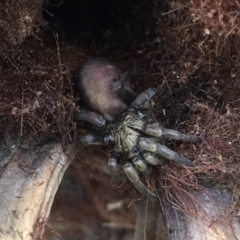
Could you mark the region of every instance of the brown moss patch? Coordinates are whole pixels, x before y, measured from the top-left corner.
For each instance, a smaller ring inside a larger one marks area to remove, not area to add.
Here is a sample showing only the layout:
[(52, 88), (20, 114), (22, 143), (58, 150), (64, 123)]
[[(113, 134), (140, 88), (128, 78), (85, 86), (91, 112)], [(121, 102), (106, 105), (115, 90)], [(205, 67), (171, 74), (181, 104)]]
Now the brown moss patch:
[(6, 43), (11, 45), (11, 44), (15, 45), (19, 44), (28, 36), (32, 34), (36, 36), (40, 30), (40, 27), (44, 25), (44, 20), (43, 22), (41, 10), (42, 10), (42, 5), (47, 1), (43, 0), (34, 0), (30, 2), (26, 0), (3, 0), (0, 4), (0, 20), (1, 40)]
[(205, 27), (205, 33), (215, 32), (220, 35), (227, 36), (231, 34), (240, 34), (240, 4), (238, 0), (193, 0), (191, 3), (191, 9), (197, 19), (203, 23)]

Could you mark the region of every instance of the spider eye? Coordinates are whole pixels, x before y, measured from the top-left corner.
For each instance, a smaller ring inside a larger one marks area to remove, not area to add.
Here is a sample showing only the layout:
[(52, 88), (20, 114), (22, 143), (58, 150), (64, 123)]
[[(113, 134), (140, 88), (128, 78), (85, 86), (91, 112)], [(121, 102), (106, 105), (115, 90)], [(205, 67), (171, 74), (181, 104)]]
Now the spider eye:
[(138, 146), (134, 146), (133, 148), (132, 146), (131, 153), (134, 154), (135, 154), (139, 152), (140, 151), (140, 147)]

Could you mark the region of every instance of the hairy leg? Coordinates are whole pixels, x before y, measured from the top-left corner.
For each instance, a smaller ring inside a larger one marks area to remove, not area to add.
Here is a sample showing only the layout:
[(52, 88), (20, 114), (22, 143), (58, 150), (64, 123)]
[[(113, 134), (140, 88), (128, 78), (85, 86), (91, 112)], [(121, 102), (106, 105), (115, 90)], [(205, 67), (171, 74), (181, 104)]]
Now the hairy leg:
[(100, 115), (94, 112), (88, 111), (82, 110), (84, 111), (74, 111), (73, 116), (74, 121), (81, 121), (88, 122), (98, 127), (105, 127), (106, 125), (106, 119)]
[(93, 133), (84, 135), (78, 137), (79, 142), (84, 146), (91, 145), (108, 145), (114, 142), (114, 141), (113, 137), (111, 133)]
[(132, 165), (131, 163), (128, 163), (124, 165), (124, 170), (128, 178), (137, 190), (144, 195), (150, 197), (156, 198), (157, 196), (144, 185), (140, 179), (136, 171)]
[(115, 182), (120, 182), (124, 180), (124, 177), (121, 175), (120, 170), (120, 166), (119, 168), (118, 164), (122, 156), (121, 152), (118, 150), (116, 149), (112, 152), (111, 152), (108, 162), (108, 166), (112, 177)]
[(158, 143), (153, 139), (147, 138), (142, 137), (141, 139), (140, 137), (138, 143), (141, 148), (141, 149), (154, 153), (156, 153), (169, 160), (172, 160), (182, 165), (188, 166), (189, 167), (193, 167), (194, 165), (190, 160), (185, 157), (181, 156), (177, 153), (173, 151), (165, 146)]

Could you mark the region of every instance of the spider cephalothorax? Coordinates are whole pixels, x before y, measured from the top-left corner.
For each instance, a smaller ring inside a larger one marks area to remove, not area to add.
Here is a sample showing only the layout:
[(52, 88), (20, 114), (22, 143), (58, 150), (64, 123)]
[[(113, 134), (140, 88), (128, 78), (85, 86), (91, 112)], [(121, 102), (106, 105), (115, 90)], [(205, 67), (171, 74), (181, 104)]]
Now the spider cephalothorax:
[(194, 135), (186, 135), (178, 131), (163, 128), (160, 123), (149, 118), (150, 104), (150, 100), (156, 93), (158, 89), (150, 88), (136, 97), (129, 81), (132, 75), (138, 72), (136, 69), (129, 70), (123, 73), (117, 65), (103, 58), (90, 58), (84, 65), (80, 72), (80, 91), (85, 102), (94, 112), (84, 111), (75, 113), (75, 120), (87, 121), (95, 125), (103, 128), (103, 132), (89, 134), (79, 137), (81, 144), (86, 145), (100, 144), (104, 145), (113, 144), (114, 146), (107, 164), (113, 177), (117, 182), (123, 180), (122, 170), (119, 166), (119, 163), (124, 162), (123, 170), (128, 178), (139, 192), (149, 196), (153, 197), (157, 196), (143, 184), (139, 177), (138, 172), (148, 175), (151, 173), (151, 166), (160, 164), (167, 159), (172, 160), (182, 165), (192, 167), (193, 163), (188, 159), (180, 155), (168, 148), (164, 145), (164, 139), (171, 139), (196, 142), (199, 138)]

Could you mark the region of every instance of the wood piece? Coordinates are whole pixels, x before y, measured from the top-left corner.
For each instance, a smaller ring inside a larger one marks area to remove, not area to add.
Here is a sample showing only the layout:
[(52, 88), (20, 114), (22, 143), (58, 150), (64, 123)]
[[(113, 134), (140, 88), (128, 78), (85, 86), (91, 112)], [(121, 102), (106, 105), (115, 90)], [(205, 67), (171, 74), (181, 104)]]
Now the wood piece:
[(57, 190), (65, 171), (69, 165), (74, 155), (72, 146), (67, 150), (72, 154), (68, 154), (63, 149), (62, 145), (57, 143), (50, 143), (30, 149), (17, 148), (6, 154), (4, 149), (0, 149), (1, 163), (5, 163), (0, 172), (0, 239), (9, 240), (19, 240), (41, 239), (43, 234), (45, 225)]

